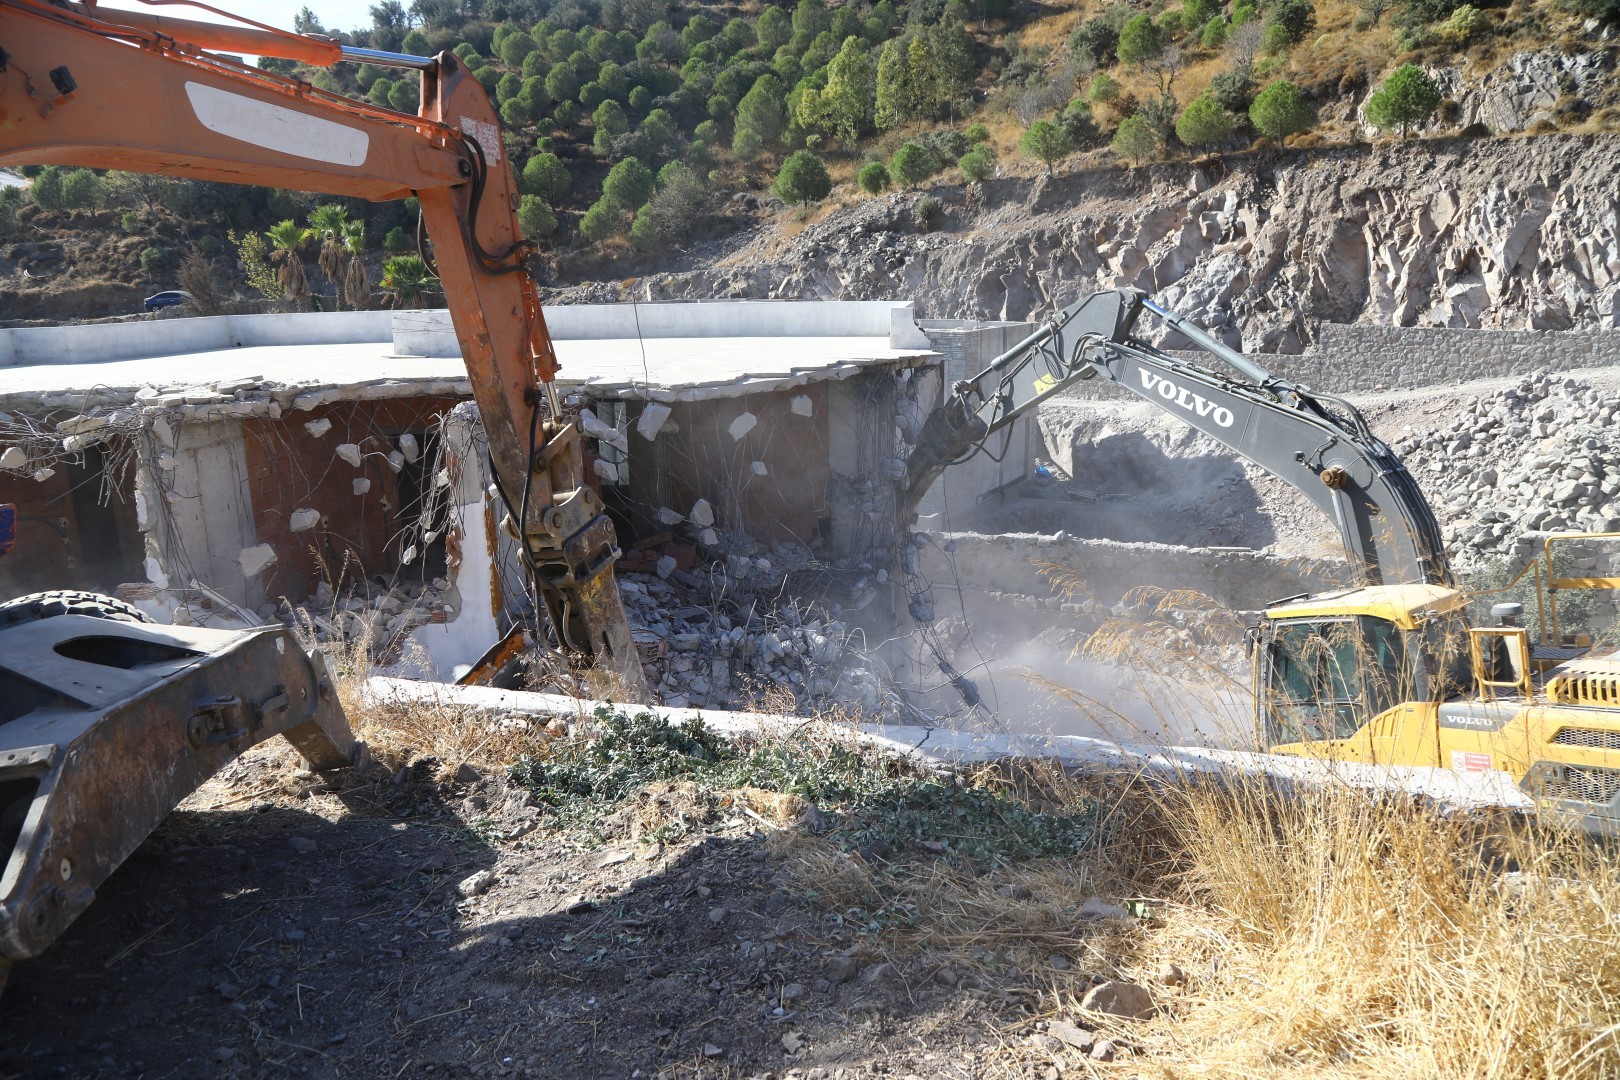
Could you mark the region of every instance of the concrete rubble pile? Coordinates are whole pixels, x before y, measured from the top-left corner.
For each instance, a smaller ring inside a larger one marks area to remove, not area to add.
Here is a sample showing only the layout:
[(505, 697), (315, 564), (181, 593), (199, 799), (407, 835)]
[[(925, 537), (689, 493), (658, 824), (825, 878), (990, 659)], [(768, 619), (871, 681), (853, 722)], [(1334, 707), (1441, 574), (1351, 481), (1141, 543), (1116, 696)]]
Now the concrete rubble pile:
[(1484, 396), (1450, 424), (1401, 434), (1391, 445), (1433, 500), (1453, 560), (1463, 569), (1506, 558), (1515, 561), (1533, 553), (1536, 532), (1576, 531), (1620, 532), (1620, 432), (1615, 421), (1620, 405), (1584, 380), (1554, 376), (1544, 371), (1531, 374), (1500, 393)]
[(654, 699), (670, 707), (734, 708), (761, 701), (773, 687), (792, 692), (797, 712), (808, 714), (844, 706), (876, 717), (893, 710), (893, 694), (885, 680), (866, 666), (858, 629), (817, 602), (788, 595), (787, 578), (816, 564), (809, 548), (793, 542), (778, 544), (769, 553), (743, 535), (718, 529), (715, 544), (731, 552), (719, 561), (685, 570), (666, 554), (653, 573), (621, 572), (618, 585)]
[(325, 581), (318, 583), (315, 593), (297, 606), (266, 604), (257, 613), (265, 620), (277, 619), (325, 646), (364, 646), (376, 659), (395, 658), (410, 633), (420, 626), (452, 620), (462, 601), (458, 591), (447, 579), (440, 577), (426, 583), (405, 581), (391, 588), (349, 589), (339, 594)]

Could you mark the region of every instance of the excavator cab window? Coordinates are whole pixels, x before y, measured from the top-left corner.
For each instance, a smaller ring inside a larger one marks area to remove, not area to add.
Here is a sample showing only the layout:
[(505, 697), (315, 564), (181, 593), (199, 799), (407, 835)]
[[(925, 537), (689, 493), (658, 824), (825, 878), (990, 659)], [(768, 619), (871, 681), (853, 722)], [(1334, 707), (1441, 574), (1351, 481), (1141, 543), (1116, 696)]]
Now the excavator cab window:
[(1402, 689), (1407, 675), (1406, 646), (1398, 629), (1386, 620), (1364, 616), (1340, 619), (1285, 621), (1275, 625), (1264, 652), (1265, 677), (1262, 689), (1268, 745), (1351, 738), (1368, 720), (1406, 699)]

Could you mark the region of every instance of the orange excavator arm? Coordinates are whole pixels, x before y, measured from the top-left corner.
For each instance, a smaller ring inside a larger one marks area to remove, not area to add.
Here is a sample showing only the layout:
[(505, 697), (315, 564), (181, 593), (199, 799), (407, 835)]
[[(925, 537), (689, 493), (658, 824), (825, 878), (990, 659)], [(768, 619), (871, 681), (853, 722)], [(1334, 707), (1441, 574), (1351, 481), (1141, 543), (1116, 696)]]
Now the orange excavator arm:
[[(63, 164), (318, 192), (381, 201), (415, 195), (484, 426), (494, 467), (535, 580), (562, 645), (617, 673), (632, 701), (645, 697), (644, 681), (612, 572), (617, 550), (614, 529), (584, 477), (579, 433), (560, 411), (552, 384), (558, 365), (526, 259), (533, 249), (517, 225), (518, 194), (495, 112), (482, 86), (455, 56), (417, 57), (350, 49), (330, 41), (257, 26), (224, 26), (98, 7), (60, 7), (37, 0), (0, 0), (0, 165)], [(206, 49), (237, 50), (325, 65), (348, 59), (420, 71), (420, 115), (410, 116), (321, 91), (303, 82), (254, 69)]]

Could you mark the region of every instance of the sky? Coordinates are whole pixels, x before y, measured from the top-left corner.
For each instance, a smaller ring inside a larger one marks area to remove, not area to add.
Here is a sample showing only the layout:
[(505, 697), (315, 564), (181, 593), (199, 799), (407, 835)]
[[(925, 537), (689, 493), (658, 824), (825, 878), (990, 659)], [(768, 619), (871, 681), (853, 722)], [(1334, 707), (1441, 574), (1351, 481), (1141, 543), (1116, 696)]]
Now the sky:
[[(204, 0), (213, 6), (269, 25), (288, 30), (292, 29), (295, 14), (306, 5), (314, 11), (323, 26), (336, 30), (350, 30), (371, 25), (369, 9), (373, 0)], [(208, 12), (193, 8), (189, 10), (176, 6), (166, 5), (155, 10), (167, 15), (213, 22), (226, 21)], [(141, 9), (138, 0), (119, 0), (114, 6)]]

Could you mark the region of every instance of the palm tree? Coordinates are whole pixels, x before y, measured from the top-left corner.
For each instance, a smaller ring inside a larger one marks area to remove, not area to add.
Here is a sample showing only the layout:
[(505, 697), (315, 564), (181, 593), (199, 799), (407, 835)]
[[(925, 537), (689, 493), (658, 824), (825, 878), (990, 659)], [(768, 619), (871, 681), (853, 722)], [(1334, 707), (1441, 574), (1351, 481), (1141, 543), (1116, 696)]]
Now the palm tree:
[(420, 306), (421, 298), (437, 281), (428, 271), (425, 263), (419, 255), (409, 254), (389, 258), (385, 263), (381, 284), (395, 308)]
[(343, 207), (337, 204), (327, 204), (318, 207), (309, 214), (310, 231), (321, 246), (318, 256), (318, 266), (333, 284), (335, 292), (340, 298), (343, 290), (342, 279), (345, 262), (344, 229), (347, 223), (347, 214)]
[(293, 220), (287, 219), (267, 230), (266, 235), (272, 246), (272, 260), (280, 264), (278, 276), (285, 297), (298, 302), (308, 294), (308, 284), (302, 261), (300, 250), (311, 238), (311, 230), (299, 227)]
[(349, 256), (343, 287), (344, 295), (353, 309), (361, 310), (369, 306), (371, 290), (364, 258), (365, 246), (365, 226), (363, 221), (346, 221), (342, 227), (343, 244)]

